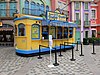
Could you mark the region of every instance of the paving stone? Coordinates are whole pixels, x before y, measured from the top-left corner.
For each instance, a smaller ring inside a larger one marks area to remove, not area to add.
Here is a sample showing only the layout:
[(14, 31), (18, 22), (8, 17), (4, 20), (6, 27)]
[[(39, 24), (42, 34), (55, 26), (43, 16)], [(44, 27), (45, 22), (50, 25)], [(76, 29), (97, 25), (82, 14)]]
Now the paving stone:
[[(91, 70), (88, 66), (84, 60), (84, 57), (80, 57), (79, 54), (80, 56), (80, 51), (75, 51), (75, 58), (77, 60), (73, 61), (70, 61), (71, 57), (71, 50), (65, 51), (67, 52), (62, 52), (63, 56), (64, 57), (59, 57), (58, 55), (58, 60), (59, 66), (51, 68), (48, 67), (48, 66), (50, 63), (50, 59), (49, 54), (42, 55), (43, 58), (41, 60), (37, 59), (37, 56), (31, 57), (21, 57), (16, 55), (15, 53), (15, 49), (12, 47), (6, 48), (2, 47), (0, 50), (0, 75), (13, 75), (19, 72), (20, 74), (21, 75), (93, 75), (92, 71)], [(96, 55), (92, 55), (91, 52), (92, 52), (91, 50), (92, 46), (90, 45), (88, 46), (84, 46), (85, 51), (86, 49), (90, 51), (90, 55), (92, 59), (93, 58), (98, 68), (100, 69), (100, 46), (96, 47), (95, 46), (97, 54)], [(27, 73), (26, 70), (24, 73), (23, 69), (28, 63), (32, 62), (33, 62), (32, 64), (28, 65), (29, 67), (25, 69), (27, 69)], [(54, 64), (54, 60), (55, 56), (53, 52), (52, 57), (53, 60), (52, 61)], [(22, 73), (19, 71), (23, 71)], [(79, 48), (80, 50), (80, 45)], [(73, 49), (75, 50), (75, 48)], [(59, 53), (58, 54), (59, 56)]]

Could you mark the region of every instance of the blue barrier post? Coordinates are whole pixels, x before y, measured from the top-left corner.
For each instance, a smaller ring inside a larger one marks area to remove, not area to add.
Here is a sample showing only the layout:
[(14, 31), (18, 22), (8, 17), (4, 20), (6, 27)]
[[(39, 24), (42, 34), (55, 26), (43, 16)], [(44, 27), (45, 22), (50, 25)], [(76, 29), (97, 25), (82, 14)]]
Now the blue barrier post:
[(39, 56), (38, 59), (42, 59), (41, 55), (40, 46), (42, 45), (39, 45), (39, 54), (38, 52)]
[(52, 65), (56, 66), (60, 65), (57, 63), (57, 52), (55, 47), (55, 63)]
[(69, 60), (74, 61), (77, 59), (74, 59), (74, 55), (73, 44), (72, 47), (72, 59)]
[(81, 52), (80, 56), (85, 56), (83, 55), (82, 46), (82, 42), (81, 45)]
[(93, 42), (93, 53), (91, 54), (97, 54), (95, 53), (94, 44), (94, 39)]

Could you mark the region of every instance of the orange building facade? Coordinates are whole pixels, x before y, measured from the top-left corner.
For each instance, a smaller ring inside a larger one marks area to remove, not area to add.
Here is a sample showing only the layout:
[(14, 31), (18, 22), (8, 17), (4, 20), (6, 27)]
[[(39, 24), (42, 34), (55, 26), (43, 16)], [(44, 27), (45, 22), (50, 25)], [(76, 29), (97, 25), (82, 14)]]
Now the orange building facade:
[(91, 33), (92, 37), (95, 37), (100, 38), (100, 14), (99, 16), (100, 12), (100, 0), (94, 0), (94, 1), (91, 5)]

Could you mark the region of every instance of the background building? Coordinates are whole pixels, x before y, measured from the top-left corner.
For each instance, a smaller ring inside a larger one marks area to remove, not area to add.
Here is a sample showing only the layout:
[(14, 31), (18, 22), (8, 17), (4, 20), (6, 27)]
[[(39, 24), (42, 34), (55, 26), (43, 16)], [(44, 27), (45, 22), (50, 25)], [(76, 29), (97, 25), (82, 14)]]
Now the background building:
[(90, 8), (91, 2), (93, 0), (69, 0), (68, 2), (69, 6), (67, 7), (69, 7), (68, 11), (69, 9), (69, 14), (70, 18), (69, 16), (70, 19), (69, 20), (78, 24), (78, 27), (76, 31), (76, 40), (81, 40), (81, 42), (83, 42), (83, 38), (87, 38), (91, 37), (90, 32), (91, 34), (90, 27), (91, 29), (90, 25), (91, 27), (90, 20), (91, 19), (90, 16), (91, 16), (90, 12), (91, 12)]
[(67, 14), (67, 0), (51, 0), (51, 10), (54, 11), (57, 9), (61, 12), (60, 13), (68, 15)]
[(100, 0), (94, 0), (91, 5), (91, 18), (92, 16), (91, 21), (91, 25), (92, 37), (96, 37), (100, 38)]
[(13, 45), (14, 41), (14, 21), (13, 23), (14, 18), (14, 14), (17, 13), (22, 14), (33, 15), (37, 16), (41, 16), (45, 15), (44, 16), (46, 15), (46, 11), (50, 11), (51, 7), (51, 3), (50, 0), (0, 0), (0, 24), (1, 22), (2, 26), (0, 26), (0, 45), (4, 46), (5, 45), (9, 46), (7, 45)]
[(18, 7), (19, 9), (19, 0), (15, 1), (17, 0), (0, 0), (0, 20), (2, 24), (2, 26), (0, 26), (0, 46), (1, 44), (3, 45), (7, 44), (5, 45), (13, 45), (14, 38), (13, 34), (14, 36), (14, 29), (13, 25), (14, 27), (14, 22), (13, 21), (14, 17), (13, 16), (15, 12), (17, 12)]

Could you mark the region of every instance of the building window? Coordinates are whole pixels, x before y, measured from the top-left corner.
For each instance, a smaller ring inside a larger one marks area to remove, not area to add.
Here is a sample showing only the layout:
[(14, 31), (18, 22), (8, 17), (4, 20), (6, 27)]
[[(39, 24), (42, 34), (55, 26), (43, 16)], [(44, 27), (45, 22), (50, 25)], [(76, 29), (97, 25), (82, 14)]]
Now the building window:
[(90, 24), (89, 17), (88, 13), (85, 13), (84, 18), (84, 25), (89, 25)]
[(10, 14), (8, 15), (13, 16), (17, 9), (16, 6), (17, 8), (17, 4), (14, 0), (14, 2), (10, 2), (10, 11), (9, 9), (10, 13)]
[(75, 9), (78, 10), (79, 10), (80, 4), (79, 2), (75, 2)]
[(41, 14), (44, 14), (44, 5), (42, 3), (40, 6), (41, 12)]
[(49, 30), (48, 26), (42, 26), (42, 36), (44, 39), (48, 39), (49, 31)]
[(68, 38), (68, 28), (66, 27), (64, 27), (64, 38)]
[(88, 38), (88, 31), (85, 31), (85, 38)]
[(25, 25), (21, 23), (21, 24), (18, 25), (18, 36), (25, 36)]
[(6, 7), (6, 2), (0, 2), (0, 16), (2, 17), (6, 17), (7, 16)]
[(58, 27), (57, 30), (57, 39), (62, 39), (62, 27)]
[(76, 20), (79, 20), (79, 13), (76, 13)]
[(84, 9), (87, 10), (88, 10), (88, 3), (84, 3)]
[(89, 19), (88, 13), (86, 13), (84, 19), (86, 21), (90, 20)]
[(37, 15), (39, 16), (41, 14), (40, 9), (40, 5), (41, 4), (37, 3), (36, 14)]
[(92, 10), (92, 19), (95, 19), (96, 17), (96, 10)]
[(92, 30), (92, 37), (96, 37), (96, 30)]
[(40, 26), (38, 24), (34, 24), (33, 26), (32, 24), (32, 33), (31, 31), (32, 35), (32, 39), (40, 39)]
[(26, 0), (25, 1), (24, 8), (25, 6), (24, 10), (24, 14), (29, 14), (29, 2), (30, 1)]
[(50, 29), (50, 35), (52, 35), (52, 38), (55, 39), (56, 39), (56, 27), (51, 26)]
[(36, 3), (35, 2), (31, 2), (31, 15), (35, 15), (36, 13), (35, 8), (36, 10), (35, 6), (36, 8)]

